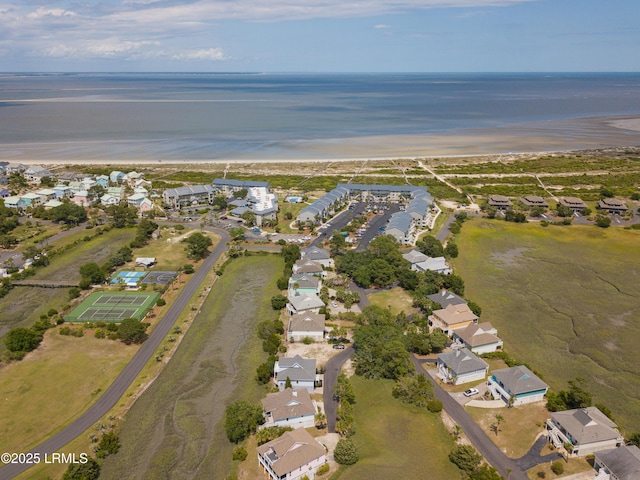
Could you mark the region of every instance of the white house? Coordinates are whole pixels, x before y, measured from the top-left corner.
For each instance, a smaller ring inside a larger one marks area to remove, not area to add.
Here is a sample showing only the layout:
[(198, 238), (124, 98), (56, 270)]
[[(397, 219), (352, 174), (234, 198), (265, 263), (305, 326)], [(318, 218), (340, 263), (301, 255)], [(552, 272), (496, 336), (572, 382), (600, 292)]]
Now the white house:
[(459, 348), (452, 351), (444, 353), (438, 355), (437, 363), (438, 375), (444, 382), (456, 385), (482, 380), (486, 377), (489, 367), (487, 363), (465, 348)]
[(495, 400), (501, 398), (507, 405), (517, 406), (518, 405), (542, 401), (549, 387), (538, 377), (525, 366), (522, 365), (493, 371), (487, 383), (489, 390)]
[(295, 314), (291, 316), (288, 326), (287, 333), (287, 337), (296, 341), (300, 341), (306, 338), (310, 338), (317, 342), (322, 341), (324, 337), (325, 325), (325, 314), (306, 313)]
[(303, 358), (298, 355), (291, 358), (281, 358), (274, 363), (274, 380), (280, 391), (285, 390), (286, 379), (289, 378), (291, 385), (294, 390), (301, 389), (306, 389), (309, 393), (313, 393), (315, 387), (316, 377), (316, 360)]
[(290, 387), (281, 392), (267, 394), (267, 397), (261, 401), (264, 411), (265, 423), (260, 427), (263, 428), (274, 426), (289, 426), (295, 428), (304, 428), (313, 427), (315, 423), (314, 418), (317, 411), (317, 406), (316, 401), (312, 400), (307, 390), (294, 390)]
[(324, 302), (314, 293), (304, 294), (297, 292), (288, 297), (289, 301), (287, 305), (287, 312), (292, 315), (299, 313), (318, 313), (320, 308), (325, 306)]
[(299, 480), (306, 476), (311, 480), (315, 478), (315, 473), (319, 467), (326, 463), (326, 448), (320, 444), (304, 429), (300, 428), (293, 431), (286, 432), (278, 438), (257, 447), (258, 462), (270, 480)]
[(480, 355), (480, 354), (494, 352), (502, 348), (503, 342), (497, 335), (497, 330), (488, 322), (484, 322), (479, 324), (472, 324), (464, 328), (453, 331), (453, 338), (454, 342), (460, 343), (474, 353)]
[(569, 452), (571, 455), (582, 456), (617, 447), (624, 443), (624, 439), (617, 429), (617, 425), (596, 407), (583, 408), (556, 412), (552, 413), (551, 419), (547, 419), (546, 426), (550, 441), (558, 448), (571, 444), (572, 446)]

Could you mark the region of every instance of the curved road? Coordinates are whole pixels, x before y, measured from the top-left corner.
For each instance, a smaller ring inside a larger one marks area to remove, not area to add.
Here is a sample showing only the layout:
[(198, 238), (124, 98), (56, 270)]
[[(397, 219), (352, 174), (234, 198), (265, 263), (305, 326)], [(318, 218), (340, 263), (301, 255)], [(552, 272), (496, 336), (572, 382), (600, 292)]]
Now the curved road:
[(416, 372), (422, 373), (434, 384), (435, 397), (441, 401), (446, 412), (462, 429), (470, 441), (490, 465), (494, 467), (503, 477), (512, 480), (528, 480), (526, 473), (514, 460), (506, 456), (491, 440), (469, 415), (462, 406), (445, 391), (441, 387), (427, 372), (420, 361), (412, 355), (412, 360), (416, 368)]
[[(195, 273), (148, 338), (117, 378), (98, 400), (82, 415), (61, 431), (29, 451), (29, 453), (39, 453), (42, 459), (45, 453), (61, 452), (63, 447), (83, 433), (102, 418), (120, 399), (154, 353), (162, 341), (170, 331), (178, 317), (186, 307), (190, 299), (197, 290), (219, 257), (227, 248), (227, 242), (231, 239), (226, 231), (217, 229), (206, 229), (214, 231), (221, 236), (221, 240)], [(9, 480), (30, 468), (31, 464), (11, 464), (0, 468), (0, 480)]]

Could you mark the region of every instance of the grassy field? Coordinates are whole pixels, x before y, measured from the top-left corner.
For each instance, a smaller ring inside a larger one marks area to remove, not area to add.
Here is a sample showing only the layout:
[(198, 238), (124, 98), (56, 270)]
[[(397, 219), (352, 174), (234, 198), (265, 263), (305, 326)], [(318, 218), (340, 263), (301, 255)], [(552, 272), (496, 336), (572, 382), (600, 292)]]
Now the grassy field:
[[(89, 241), (81, 244), (53, 258), (49, 266), (39, 269), (32, 278), (37, 279), (62, 280), (80, 280), (79, 267), (88, 262), (94, 261), (100, 263), (117, 251), (120, 247), (134, 238), (135, 234), (135, 229), (114, 229)], [(0, 299), (0, 338), (10, 329), (19, 326), (30, 326), (52, 307), (58, 310), (68, 302), (68, 289), (59, 289), (16, 287), (6, 296)], [(60, 239), (60, 245), (68, 244), (68, 238)], [(0, 342), (0, 352), (4, 350), (4, 342)]]
[(480, 320), (492, 322), (505, 342), (505, 349), (540, 372), (553, 389), (566, 389), (568, 380), (584, 377), (586, 386), (594, 395), (594, 400), (610, 406), (619, 425), (627, 432), (640, 431), (640, 351), (637, 347), (637, 340), (640, 336), (640, 293), (638, 289), (640, 232), (616, 228), (602, 229), (591, 226), (552, 227), (544, 228), (537, 224), (510, 224), (505, 222), (477, 219), (465, 224), (458, 239), (460, 255), (455, 262), (456, 271), (465, 279), (465, 296), (477, 302), (484, 309)]
[(234, 446), (228, 442), (222, 424), (225, 406), (232, 399), (243, 398), (256, 402), (263, 396), (263, 387), (258, 386), (253, 379), (256, 365), (264, 361), (261, 343), (254, 333), (256, 322), (276, 316), (270, 305), (270, 297), (278, 293), (274, 280), (283, 267), (281, 258), (274, 256), (253, 256), (236, 259), (228, 265), (223, 276), (218, 280), (175, 354), (158, 378), (136, 402), (125, 418), (120, 435), (123, 447), (119, 453), (105, 461), (101, 478), (183, 478), (197, 476), (201, 478), (223, 478), (232, 467), (231, 453)]
[(12, 413), (0, 415), (0, 451), (26, 451), (33, 445), (54, 433), (82, 413), (111, 383), (137, 350), (139, 346), (126, 346), (120, 342), (97, 338), (88, 334), (80, 338), (59, 335), (58, 330), (54, 329), (47, 332), (41, 346), (22, 360), (0, 369), (0, 397), (2, 401), (2, 411)]
[(368, 300), (374, 305), (378, 306), (385, 309), (390, 308), (391, 314), (396, 315), (404, 310), (405, 314), (409, 315), (418, 311), (417, 308), (412, 307), (413, 299), (405, 290), (400, 287), (396, 287), (391, 289), (382, 291), (374, 294), (367, 295)]
[(448, 455), (454, 444), (453, 439), (446, 429), (438, 416), (421, 409), (404, 405), (392, 397), (391, 392), (393, 381), (369, 380), (355, 376), (351, 378), (356, 396), (354, 411), (356, 434), (353, 438), (359, 450), (360, 461), (351, 467), (343, 467), (331, 476), (331, 480), (344, 479), (354, 480), (365, 479), (406, 480), (430, 478), (437, 479), (461, 479), (460, 471), (448, 459)]

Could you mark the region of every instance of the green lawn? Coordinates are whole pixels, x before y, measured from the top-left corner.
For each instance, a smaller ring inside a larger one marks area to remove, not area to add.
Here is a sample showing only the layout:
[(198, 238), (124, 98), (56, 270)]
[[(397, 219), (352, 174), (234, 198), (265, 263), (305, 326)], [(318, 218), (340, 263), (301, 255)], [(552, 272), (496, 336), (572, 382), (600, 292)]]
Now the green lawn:
[(341, 479), (355, 480), (364, 479), (406, 480), (439, 479), (461, 479), (460, 471), (448, 460), (448, 454), (454, 446), (453, 438), (446, 430), (438, 415), (429, 413), (424, 409), (407, 406), (392, 398), (391, 391), (394, 382), (386, 380), (368, 380), (354, 375), (351, 380), (355, 390), (356, 400), (354, 407), (356, 434), (353, 438), (359, 450), (360, 460), (353, 466), (343, 467), (331, 477), (332, 480)]
[(566, 389), (568, 380), (582, 376), (595, 401), (610, 406), (618, 423), (628, 432), (640, 431), (640, 351), (637, 347), (637, 340), (640, 336), (640, 292), (638, 285), (640, 232), (616, 228), (602, 229), (592, 226), (542, 227), (538, 224), (511, 224), (496, 220), (477, 219), (465, 224), (458, 238), (460, 256), (454, 261), (456, 270), (466, 281), (465, 296), (477, 302), (483, 309), (481, 320), (492, 322), (505, 342), (505, 350), (541, 373), (553, 389)]
[(378, 306), (385, 309), (390, 308), (391, 314), (396, 315), (403, 311), (408, 315), (417, 312), (417, 308), (412, 307), (413, 299), (405, 290), (400, 287), (396, 287), (391, 289), (368, 295), (367, 297), (371, 304)]

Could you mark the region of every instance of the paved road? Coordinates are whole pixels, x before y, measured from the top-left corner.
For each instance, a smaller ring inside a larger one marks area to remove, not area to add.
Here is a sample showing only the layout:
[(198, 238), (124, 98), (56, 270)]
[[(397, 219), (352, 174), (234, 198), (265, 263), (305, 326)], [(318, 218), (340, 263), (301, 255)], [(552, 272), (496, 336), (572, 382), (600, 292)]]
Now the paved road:
[(324, 377), (323, 386), (323, 398), (328, 430), (329, 433), (335, 433), (336, 419), (336, 410), (339, 403), (333, 397), (333, 390), (342, 366), (351, 356), (355, 351), (351, 344), (344, 350), (327, 361)]
[(449, 227), (451, 223), (455, 220), (455, 215), (453, 212), (447, 219), (437, 234), (435, 235), (436, 239), (442, 242), (446, 239), (450, 231), (449, 232)]
[(533, 467), (543, 463), (549, 463), (556, 460), (565, 459), (558, 451), (542, 456), (540, 453), (542, 449), (548, 442), (548, 437), (545, 435), (541, 435), (534, 443), (533, 445), (525, 455), (515, 460), (518, 465), (525, 471)]
[[(511, 480), (527, 480), (527, 475), (514, 460), (509, 458), (498, 448), (478, 425), (473, 420), (461, 405), (446, 392), (438, 384), (426, 371), (422, 365), (421, 361), (412, 356), (417, 372), (424, 373), (434, 386), (436, 398), (442, 401), (443, 408), (446, 412), (462, 429), (471, 442), (491, 466), (495, 467), (502, 476)], [(510, 477), (507, 473), (507, 469), (510, 469)]]
[[(83, 433), (102, 418), (120, 399), (148, 361), (171, 329), (180, 314), (186, 307), (190, 299), (199, 288), (205, 277), (213, 267), (217, 259), (227, 248), (226, 243), (231, 239), (225, 230), (214, 230), (221, 236), (221, 240), (190, 280), (146, 341), (142, 345), (134, 357), (100, 398), (84, 413), (72, 423), (61, 431), (39, 445), (30, 450), (30, 453), (39, 453), (42, 458), (45, 453), (64, 452), (63, 447)], [(0, 468), (0, 480), (8, 480), (27, 470), (30, 464), (12, 464)]]

